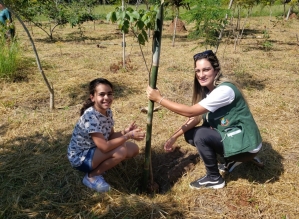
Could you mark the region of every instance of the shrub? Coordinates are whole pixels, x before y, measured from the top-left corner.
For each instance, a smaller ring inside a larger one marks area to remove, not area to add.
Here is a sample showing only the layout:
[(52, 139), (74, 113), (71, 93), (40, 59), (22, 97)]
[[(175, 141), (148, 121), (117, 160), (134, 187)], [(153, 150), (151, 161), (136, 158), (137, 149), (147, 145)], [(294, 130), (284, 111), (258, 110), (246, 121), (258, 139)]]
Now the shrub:
[(17, 74), (17, 70), (19, 59), (19, 54), (20, 52), (18, 43), (16, 39), (12, 40), (8, 40), (5, 36), (5, 30), (4, 28), (0, 30), (0, 78), (4, 79), (11, 80), (15, 78)]

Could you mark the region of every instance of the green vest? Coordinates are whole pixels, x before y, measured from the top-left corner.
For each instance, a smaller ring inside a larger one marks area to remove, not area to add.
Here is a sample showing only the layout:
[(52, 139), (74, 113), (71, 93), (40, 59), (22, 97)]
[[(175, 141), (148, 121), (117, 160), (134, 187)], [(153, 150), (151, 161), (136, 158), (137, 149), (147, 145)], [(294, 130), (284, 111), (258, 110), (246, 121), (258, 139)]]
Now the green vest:
[(228, 82), (225, 82), (217, 86), (226, 85), (233, 89), (235, 94), (235, 98), (233, 102), (226, 106), (220, 108), (214, 112), (209, 112), (206, 118), (211, 127), (218, 131), (221, 135), (224, 147), (224, 157), (227, 157), (241, 153), (250, 151), (255, 149), (262, 141), (262, 139), (258, 128), (246, 102), (241, 93), (233, 84)]

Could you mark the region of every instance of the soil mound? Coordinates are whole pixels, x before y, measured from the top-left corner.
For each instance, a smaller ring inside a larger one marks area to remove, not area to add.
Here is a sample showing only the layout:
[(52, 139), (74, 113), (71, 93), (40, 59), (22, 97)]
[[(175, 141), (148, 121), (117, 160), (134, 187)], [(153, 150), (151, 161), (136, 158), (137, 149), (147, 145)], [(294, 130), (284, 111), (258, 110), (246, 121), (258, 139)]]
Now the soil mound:
[[(183, 20), (177, 19), (176, 28), (176, 32), (186, 32), (187, 30), (184, 23), (181, 21)], [(175, 27), (175, 23), (176, 19), (173, 19), (170, 25), (169, 26), (169, 31), (173, 32)]]
[(289, 19), (297, 19), (298, 18), (296, 14), (294, 13), (292, 13), (289, 17)]

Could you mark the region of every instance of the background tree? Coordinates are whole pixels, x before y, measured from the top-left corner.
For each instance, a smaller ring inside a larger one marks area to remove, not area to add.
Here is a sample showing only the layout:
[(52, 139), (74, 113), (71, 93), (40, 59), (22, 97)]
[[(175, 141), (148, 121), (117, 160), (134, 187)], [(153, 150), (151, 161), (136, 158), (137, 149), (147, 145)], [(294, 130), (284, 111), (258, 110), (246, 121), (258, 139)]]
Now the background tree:
[(148, 40), (148, 36), (146, 32), (147, 29), (153, 29), (155, 24), (156, 23), (154, 23), (158, 8), (157, 6), (153, 6), (148, 10), (141, 9), (137, 10), (132, 9), (131, 7), (125, 8), (123, 11), (122, 7), (116, 7), (114, 11), (108, 13), (107, 16), (107, 20), (118, 24), (120, 30), (125, 34), (129, 33), (130, 30), (136, 38), (141, 50), (144, 61), (147, 68), (148, 72), (150, 72), (147, 66), (147, 64), (144, 57), (141, 45), (145, 45), (145, 42), (149, 41)]
[(174, 44), (176, 32), (177, 21), (179, 17), (179, 11), (180, 7), (186, 8), (186, 9), (190, 10), (190, 8), (189, 3), (185, 3), (184, 0), (166, 0), (165, 3), (165, 7), (170, 6), (172, 7), (173, 14), (174, 14), (173, 18), (174, 26), (173, 35), (172, 46), (174, 46)]
[(190, 10), (181, 15), (189, 23), (195, 22), (195, 26), (189, 34), (189, 37), (196, 39), (204, 38), (204, 41), (201, 43), (205, 46), (216, 46), (218, 41), (218, 37), (220, 33), (224, 26), (227, 22), (225, 18), (226, 14), (229, 13), (229, 10), (224, 8), (221, 0), (207, 0), (203, 1), (193, 0), (186, 0), (184, 2), (190, 6)]
[(44, 32), (45, 32), (50, 39), (53, 40), (53, 34), (56, 27), (64, 25), (68, 23), (67, 14), (67, 5), (58, 1), (58, 0), (54, 1), (48, 0), (39, 0), (35, 1), (22, 1), (22, 7), (17, 7), (13, 9), (24, 19), (32, 23), (36, 26), (40, 28)]
[[(28, 29), (18, 14), (13, 11), (13, 9), (11, 9), (7, 6), (6, 6), (15, 16), (19, 22), (20, 22), (24, 29), (27, 34), (28, 37), (31, 43), (35, 56), (37, 64), (38, 67), (43, 78), (48, 89), (50, 93), (50, 108), (51, 110), (54, 109), (54, 89), (52, 84), (50, 84), (42, 68), (42, 67), (37, 51), (33, 40)], [(0, 3), (4, 5), (4, 3), (0, 0)]]
[(27, 1), (23, 0), (15, 0), (11, 1), (13, 10), (17, 12), (22, 18), (22, 19), (32, 23), (39, 28), (53, 41), (53, 34), (55, 30), (58, 26), (63, 26), (69, 23), (72, 27), (79, 26), (80, 33), (82, 34), (81, 24), (87, 21), (93, 20), (98, 17), (94, 14), (94, 7), (99, 3), (94, 0), (84, 0), (86, 1), (75, 0), (68, 2), (61, 1), (57, 0), (37, 0), (35, 1), (31, 0)]

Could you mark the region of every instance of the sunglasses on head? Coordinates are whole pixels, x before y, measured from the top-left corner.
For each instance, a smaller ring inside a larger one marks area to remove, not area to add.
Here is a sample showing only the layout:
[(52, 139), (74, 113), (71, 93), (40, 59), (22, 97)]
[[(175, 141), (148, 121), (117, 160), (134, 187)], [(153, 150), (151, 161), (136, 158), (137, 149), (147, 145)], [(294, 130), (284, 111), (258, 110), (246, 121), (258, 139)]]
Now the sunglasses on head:
[(211, 50), (206, 50), (206, 51), (199, 53), (198, 53), (193, 56), (194, 60), (198, 60), (196, 59), (204, 57), (211, 55), (214, 55), (213, 51)]

